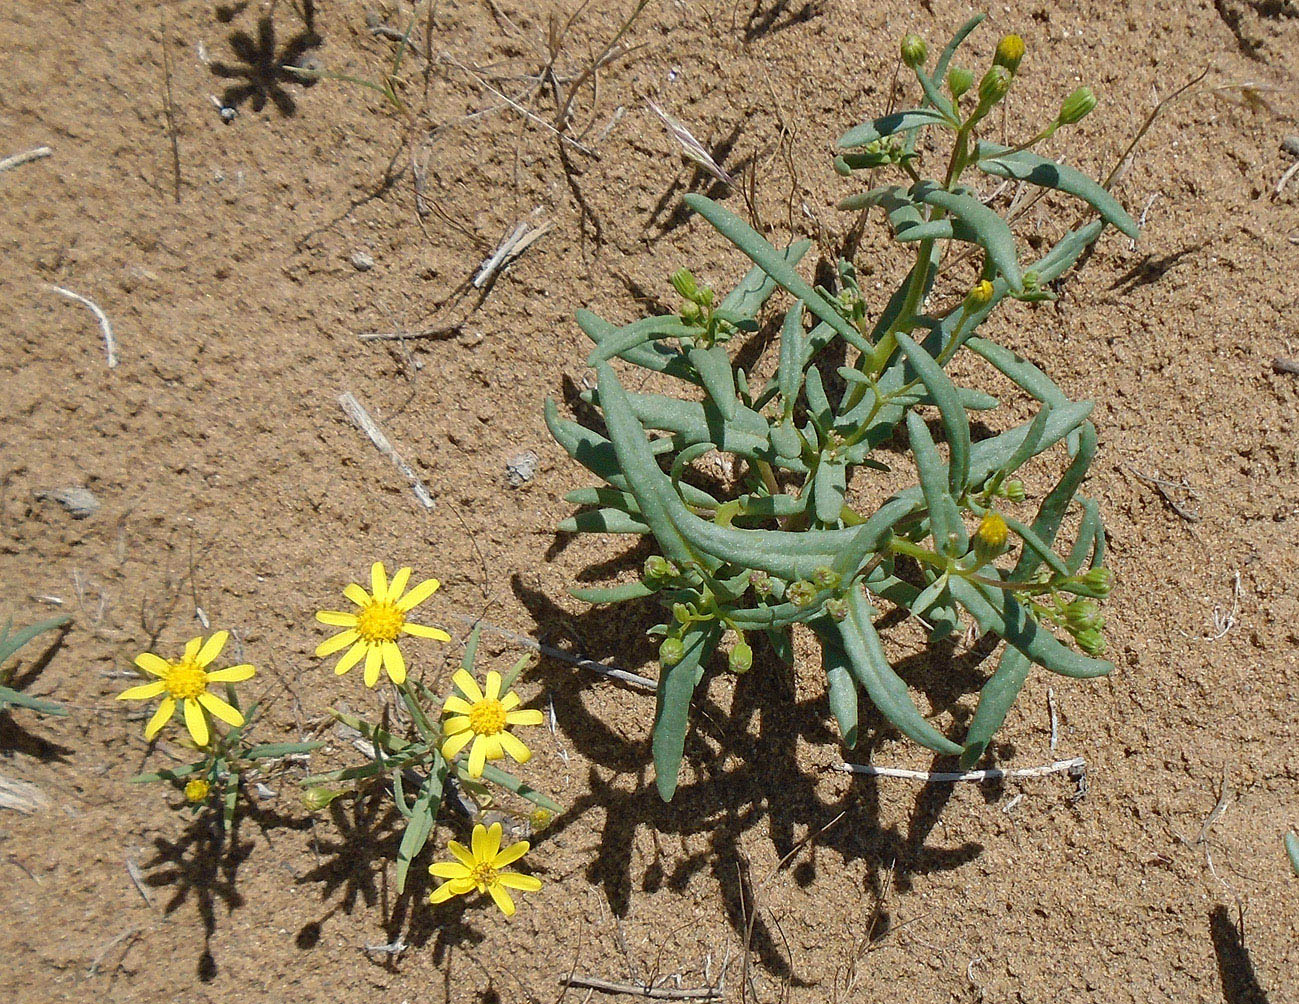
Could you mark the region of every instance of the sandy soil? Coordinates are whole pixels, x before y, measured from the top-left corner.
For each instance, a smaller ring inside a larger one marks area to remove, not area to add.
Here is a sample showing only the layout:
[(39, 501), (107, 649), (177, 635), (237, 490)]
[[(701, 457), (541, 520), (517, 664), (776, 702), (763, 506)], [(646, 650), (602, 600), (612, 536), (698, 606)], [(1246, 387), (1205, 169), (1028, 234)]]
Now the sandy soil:
[[(588, 371), (572, 311), (585, 305), (622, 322), (671, 294), (666, 277), (683, 263), (720, 287), (742, 274), (741, 256), (679, 206), (689, 188), (739, 202), (682, 158), (644, 99), (682, 119), (732, 172), (754, 165), (757, 206), (774, 242), (810, 235), (832, 253), (853, 221), (832, 207), (851, 188), (830, 167), (832, 138), (886, 104), (899, 35), (916, 29), (937, 45), (975, 9), (946, 3), (653, 2), (624, 38), (632, 48), (576, 90), (572, 146), (548, 129), (581, 71), (605, 50), (632, 4), (551, 5), (508, 0), (443, 2), (399, 76), (414, 128), (373, 89), (282, 78), (266, 94), (213, 72), (257, 47), (258, 19), (271, 18), (275, 48), (334, 72), (381, 80), (395, 44), (367, 30), (367, 2), (319, 0), (311, 38), (293, 4), (11, 0), (0, 15), (0, 155), (49, 144), (54, 155), (0, 174), (0, 574), (3, 616), (46, 617), (53, 595), (76, 619), (28, 687), (69, 704), (71, 717), (0, 716), (0, 774), (41, 785), (52, 805), (30, 816), (0, 811), (0, 998), (15, 1001), (550, 1001), (569, 971), (625, 982), (676, 973), (685, 989), (725, 976), (725, 1000), (741, 1001), (748, 920), (751, 1001), (1299, 1002), (1299, 881), (1289, 874), (1280, 836), (1299, 821), (1298, 377), (1273, 370), (1273, 357), (1299, 358), (1299, 178), (1275, 196), (1295, 128), (1299, 25), (1294, 4), (1223, 0), (998, 5), (968, 60), (983, 66), (1000, 31), (1019, 30), (1030, 45), (1009, 117), (1039, 122), (1080, 82), (1098, 90), (1101, 109), (1051, 147), (1094, 175), (1108, 171), (1157, 99), (1210, 65), (1204, 84), (1165, 110), (1116, 192), (1147, 225), (1137, 246), (1110, 233), (1059, 304), (1008, 308), (990, 333), (1043, 365), (1073, 397), (1094, 399), (1102, 448), (1087, 489), (1105, 508), (1118, 584), (1108, 609), (1115, 675), (1099, 683), (1034, 675), (999, 740), (998, 758), (1012, 768), (1085, 756), (1086, 793), (1060, 775), (991, 787), (855, 780), (824, 770), (842, 757), (814, 660), (711, 681), (675, 803), (660, 804), (646, 769), (653, 700), (546, 659), (521, 688), (558, 718), (523, 773), (569, 806), (529, 858), (546, 883), (511, 922), (473, 904), (433, 909), (392, 889), (395, 821), (381, 792), (308, 816), (289, 776), (247, 813), (224, 848), (164, 790), (125, 783), (147, 761), (139, 710), (113, 701), (134, 654), (198, 634), (197, 608), (236, 634), (270, 709), (259, 736), (292, 739), (323, 727), (329, 705), (374, 706), (354, 674), (339, 681), (311, 654), (323, 634), (311, 617), (377, 557), (442, 577), (432, 616), (464, 637), (463, 614), (653, 675), (649, 611), (589, 610), (566, 595), (576, 579), (608, 580), (641, 560), (622, 539), (556, 539), (565, 492), (587, 481), (544, 431), (543, 398), (569, 399)], [(892, 641), (941, 728), (959, 729), (990, 666), (940, 666), (903, 634)], [(362, 400), (437, 498), (429, 514), (336, 403), (346, 390)], [(465, 286), (480, 262), (525, 218), (553, 228), (484, 293)], [(856, 758), (926, 770), (933, 761), (875, 720)], [(883, 291), (904, 266), (873, 220), (858, 264)], [(110, 370), (93, 315), (43, 284), (87, 295), (111, 318), (121, 363)], [(103, 506), (83, 521), (34, 492), (87, 485)], [(420, 670), (440, 688), (459, 650), (427, 644)], [(509, 488), (505, 463), (525, 449), (541, 458), (533, 481)], [(1047, 202), (1022, 225), (1027, 245), (1054, 231)], [(434, 338), (363, 342), (359, 333), (429, 330)], [(493, 635), (484, 653), (505, 665), (519, 649)], [(328, 731), (322, 764), (347, 762), (348, 749)], [(1017, 422), (1025, 403), (1010, 396), (989, 425)], [(177, 158), (172, 159), (164, 52), (169, 56)], [(410, 947), (397, 958), (363, 950), (402, 936)], [(1048, 687), (1060, 718), (1058, 747), (1050, 749)], [(404, 28), (408, 5), (373, 12)], [(1139, 474), (1165, 479), (1171, 502)], [(225, 122), (212, 95), (238, 108)]]

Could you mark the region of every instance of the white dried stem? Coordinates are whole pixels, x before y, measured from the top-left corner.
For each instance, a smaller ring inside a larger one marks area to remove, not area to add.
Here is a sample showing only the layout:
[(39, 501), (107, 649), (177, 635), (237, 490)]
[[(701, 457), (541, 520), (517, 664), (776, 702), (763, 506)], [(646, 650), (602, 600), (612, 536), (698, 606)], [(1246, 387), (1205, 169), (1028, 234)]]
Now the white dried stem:
[(843, 772), (871, 776), (910, 779), (931, 782), (982, 782), (1016, 778), (1038, 777), (1063, 772), (1076, 773), (1085, 771), (1085, 761), (1081, 756), (1036, 767), (1009, 770), (995, 768), (965, 772), (932, 772), (844, 763), (833, 765), (831, 769)]
[(351, 392), (345, 392), (338, 399), (340, 405), (354, 425), (364, 433), (378, 450), (390, 459), (399, 472), (407, 479), (419, 503), (430, 512), (434, 509), (434, 503), (426, 485), (398, 453), (381, 429), (377, 425), (364, 407)]
[(104, 311), (95, 303), (88, 298), (62, 287), (45, 284), (44, 288), (68, 299), (81, 303), (92, 311), (98, 320), (103, 337), (107, 359), (108, 368), (115, 368), (118, 362), (117, 351), (117, 346), (110, 322)]

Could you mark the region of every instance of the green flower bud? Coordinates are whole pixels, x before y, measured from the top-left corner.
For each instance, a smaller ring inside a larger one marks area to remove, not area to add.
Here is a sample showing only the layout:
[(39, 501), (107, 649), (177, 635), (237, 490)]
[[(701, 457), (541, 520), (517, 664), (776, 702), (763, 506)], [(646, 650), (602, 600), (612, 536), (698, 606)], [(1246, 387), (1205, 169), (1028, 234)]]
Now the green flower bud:
[(1090, 592), (1102, 598), (1108, 595), (1112, 588), (1113, 582), (1113, 574), (1108, 568), (1098, 567), (1090, 570), (1078, 579), (1080, 585), (1084, 586)]
[(675, 570), (674, 566), (666, 559), (659, 555), (651, 555), (646, 560), (643, 567), (643, 574), (646, 579), (655, 580), (671, 576)]
[(978, 93), (981, 107), (985, 109), (989, 108), (1004, 97), (1009, 90), (1012, 80), (1012, 73), (1003, 66), (995, 65), (989, 69), (980, 82)]
[(1026, 497), (1026, 493), (1023, 483), (1017, 480), (1004, 481), (1001, 488), (1001, 492), (1007, 500), (1016, 503), (1023, 502)]
[(1093, 627), (1078, 632), (1073, 636), (1080, 649), (1088, 655), (1095, 656), (1102, 654), (1105, 650), (1106, 644), (1103, 634), (1099, 628)]
[(913, 33), (909, 33), (901, 39), (900, 50), (902, 60), (908, 67), (915, 68), (923, 64), (927, 56), (927, 46), (923, 39)]
[(770, 576), (767, 572), (760, 570), (755, 570), (750, 573), (749, 582), (758, 596), (764, 598), (770, 596), (772, 589), (772, 584)]
[(1064, 610), (1067, 625), (1071, 631), (1081, 631), (1092, 628), (1099, 628), (1103, 625), (1099, 605), (1092, 599), (1078, 599), (1065, 605)]
[(798, 580), (790, 585), (786, 594), (786, 598), (797, 607), (806, 607), (814, 601), (817, 591), (816, 587), (811, 582), (804, 580)]
[(1016, 34), (1006, 34), (998, 43), (994, 57), (994, 65), (1003, 67), (1014, 75), (1025, 53), (1026, 47), (1023, 38)]
[(1040, 289), (1040, 275), (1034, 270), (1028, 270), (1023, 273), (1022, 279), (1024, 288), (1027, 291)]
[(1077, 89), (1063, 100), (1058, 116), (1058, 120), (1061, 124), (1066, 125), (1077, 123), (1094, 109), (1097, 103), (1097, 98), (1090, 88), (1085, 86)]
[(826, 601), (824, 605), (824, 609), (831, 619), (837, 622), (841, 622), (847, 617), (848, 611), (848, 601), (840, 597), (835, 597)]
[(331, 802), (345, 793), (342, 789), (337, 791), (321, 786), (314, 786), (306, 789), (302, 797), (305, 807), (312, 812), (320, 811), (328, 807)]
[(672, 604), (672, 611), (675, 621), (681, 624), (687, 624), (691, 622), (691, 612), (685, 603), (677, 602)]
[(841, 580), (841, 576), (831, 568), (823, 566), (814, 570), (812, 577), (812, 582), (820, 589), (833, 589), (837, 587)]
[(741, 635), (740, 639), (730, 651), (728, 659), (729, 669), (738, 674), (742, 674), (748, 671), (752, 666), (753, 654), (751, 648)]
[(670, 277), (671, 286), (686, 300), (696, 302), (701, 298), (696, 279), (688, 268), (682, 267)]
[(952, 66), (948, 71), (946, 80), (949, 91), (954, 99), (958, 99), (969, 90), (973, 83), (973, 73), (964, 67)]
[(659, 661), (664, 668), (670, 668), (678, 664), (685, 655), (685, 647), (681, 640), (674, 637), (668, 637), (661, 643), (659, 651)]

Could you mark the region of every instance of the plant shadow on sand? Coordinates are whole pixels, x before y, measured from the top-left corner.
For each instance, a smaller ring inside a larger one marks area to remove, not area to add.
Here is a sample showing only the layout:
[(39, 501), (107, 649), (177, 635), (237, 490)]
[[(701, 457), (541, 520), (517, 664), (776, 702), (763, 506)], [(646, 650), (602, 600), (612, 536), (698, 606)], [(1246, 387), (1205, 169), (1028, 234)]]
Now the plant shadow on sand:
[(232, 31), (228, 43), (238, 62), (213, 61), (210, 69), (215, 76), (232, 81), (223, 91), (221, 102), (224, 107), (235, 108), (247, 102), (254, 112), (260, 112), (269, 101), (282, 116), (292, 117), (298, 106), (288, 87), (312, 87), (316, 81), (307, 71), (311, 69), (310, 53), (324, 43), (316, 30), (313, 0), (306, 0), (302, 29), (278, 48), (276, 26), (271, 13), (259, 17), (255, 36), (243, 30)]
[[(800, 836), (826, 827), (792, 869), (794, 880), (804, 888), (814, 882), (820, 852), (868, 862), (871, 872), (869, 892), (878, 911), (871, 938), (882, 938), (891, 925), (884, 903), (889, 872), (895, 889), (907, 891), (914, 875), (958, 868), (980, 856), (984, 847), (976, 842), (937, 848), (927, 842), (953, 791), (950, 784), (926, 784), (918, 794), (906, 827), (880, 825), (881, 801), (876, 779), (858, 776), (842, 799), (829, 802), (818, 789), (818, 777), (798, 761), (799, 743), (838, 750), (842, 742), (823, 693), (799, 700), (792, 676), (761, 636), (755, 634), (753, 670), (736, 678), (732, 705), (725, 709), (706, 696), (712, 667), (697, 692), (685, 750), (687, 776), (670, 804), (661, 801), (652, 778), (648, 742), (630, 743), (587, 708), (586, 690), (611, 685), (566, 665), (544, 659), (536, 672), (544, 677), (562, 727), (599, 768), (635, 778), (632, 791), (610, 784), (591, 769), (588, 794), (577, 799), (547, 832), (556, 833), (593, 809), (604, 815), (602, 842), (586, 877), (602, 886), (615, 916), (626, 916), (632, 892), (632, 850), (637, 827), (648, 826), (654, 835), (655, 857), (642, 877), (641, 890), (684, 889), (693, 875), (707, 869), (718, 885), (728, 922), (772, 974), (800, 985), (780, 939), (761, 916), (761, 897), (754, 898), (766, 876), (751, 875), (743, 846), (766, 818), (773, 851), (780, 860), (800, 846)], [(515, 577), (512, 591), (536, 621), (540, 635), (570, 639), (586, 658), (622, 664), (637, 641), (650, 656), (642, 632), (663, 617), (653, 602), (594, 608), (574, 617)], [(958, 697), (978, 688), (987, 676), (978, 669), (989, 653), (984, 649), (953, 659), (951, 647), (937, 646), (894, 667), (941, 709), (951, 708)], [(877, 743), (893, 730), (863, 697), (859, 741), (850, 758), (868, 762)], [(670, 834), (682, 837), (709, 833), (708, 848), (672, 861), (659, 859), (658, 836)], [(645, 553), (643, 544), (600, 566), (601, 578), (636, 567)], [(643, 704), (646, 724), (653, 714), (653, 696), (638, 692), (632, 700)], [(999, 785), (980, 789), (991, 802), (1001, 796)], [(950, 758), (936, 757), (932, 768), (950, 769)], [(843, 812), (849, 823), (825, 826)]]
[(253, 840), (240, 838), (241, 827), (248, 820), (265, 832), (274, 829), (307, 829), (311, 820), (290, 817), (242, 798), (239, 809), (229, 830), (222, 830), (218, 814), (210, 810), (197, 813), (175, 841), (159, 836), (154, 839), (154, 856), (144, 864), (145, 885), (152, 888), (170, 888), (174, 891), (162, 910), (165, 917), (170, 915), (192, 897), (203, 925), (203, 944), (196, 968), (198, 979), (206, 984), (216, 978), (218, 967), (211, 949), (211, 939), (216, 930), (217, 905), (224, 905), (227, 916), (245, 903), (236, 883), (240, 867), (253, 851)]

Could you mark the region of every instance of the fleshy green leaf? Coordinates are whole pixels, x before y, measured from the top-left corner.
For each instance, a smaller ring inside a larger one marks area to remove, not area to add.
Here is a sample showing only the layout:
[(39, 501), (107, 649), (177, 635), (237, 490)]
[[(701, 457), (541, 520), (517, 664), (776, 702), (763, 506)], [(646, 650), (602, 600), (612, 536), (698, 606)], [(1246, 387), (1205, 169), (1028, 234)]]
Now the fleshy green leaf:
[(995, 671), (981, 690), (978, 705), (967, 732), (964, 750), (960, 762), (962, 769), (970, 769), (981, 758), (993, 736), (1000, 728), (1023, 687), (1031, 663), (1028, 657), (1013, 647), (1008, 647), (1003, 653)]
[(652, 751), (658, 792), (665, 803), (671, 800), (677, 787), (680, 764), (682, 760), (690, 706), (694, 692), (704, 673), (704, 664), (715, 649), (720, 633), (715, 621), (687, 633), (682, 639), (685, 649), (684, 657), (672, 667), (662, 667), (658, 681), (656, 709), (652, 740)]
[(1008, 226), (1001, 216), (972, 196), (949, 192), (932, 182), (922, 182), (913, 187), (912, 194), (915, 199), (943, 210), (971, 227), (977, 240), (986, 250), (989, 258), (1006, 280), (1011, 290), (1018, 293), (1023, 291), (1023, 283), (1013, 236)]

